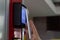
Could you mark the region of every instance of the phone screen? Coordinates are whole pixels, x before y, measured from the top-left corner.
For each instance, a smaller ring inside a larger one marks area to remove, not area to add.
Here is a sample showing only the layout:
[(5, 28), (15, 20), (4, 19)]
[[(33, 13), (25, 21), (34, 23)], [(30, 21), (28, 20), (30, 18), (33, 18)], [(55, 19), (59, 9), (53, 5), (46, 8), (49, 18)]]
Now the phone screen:
[(22, 7), (22, 23), (25, 24), (26, 24), (26, 8), (24, 7)]

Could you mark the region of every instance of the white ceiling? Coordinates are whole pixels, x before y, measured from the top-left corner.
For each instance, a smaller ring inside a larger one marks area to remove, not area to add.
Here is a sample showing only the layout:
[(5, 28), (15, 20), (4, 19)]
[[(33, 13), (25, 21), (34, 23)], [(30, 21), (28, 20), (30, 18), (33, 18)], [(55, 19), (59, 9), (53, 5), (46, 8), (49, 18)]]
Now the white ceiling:
[[(60, 15), (60, 6), (56, 6), (56, 14)], [(60, 2), (60, 0), (53, 0), (53, 2)]]
[[(34, 17), (39, 16), (55, 16), (56, 15), (55, 12), (55, 7), (52, 1), (50, 0), (25, 0), (24, 3), (27, 7), (29, 10), (29, 16), (33, 17), (32, 16)], [(50, 4), (50, 5), (49, 6), (49, 4)], [(52, 4), (52, 5), (51, 6), (51, 4)]]

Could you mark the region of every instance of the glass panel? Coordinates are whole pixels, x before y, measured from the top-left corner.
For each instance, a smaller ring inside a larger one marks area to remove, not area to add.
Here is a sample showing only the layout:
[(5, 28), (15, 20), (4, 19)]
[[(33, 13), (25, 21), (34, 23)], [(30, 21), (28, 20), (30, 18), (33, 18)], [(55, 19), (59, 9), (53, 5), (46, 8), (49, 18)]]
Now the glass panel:
[(0, 0), (0, 40), (3, 40), (2, 36), (3, 38), (3, 31), (4, 25), (4, 21), (5, 9), (5, 0)]
[(0, 16), (0, 40), (2, 39), (3, 32), (4, 24), (4, 16)]

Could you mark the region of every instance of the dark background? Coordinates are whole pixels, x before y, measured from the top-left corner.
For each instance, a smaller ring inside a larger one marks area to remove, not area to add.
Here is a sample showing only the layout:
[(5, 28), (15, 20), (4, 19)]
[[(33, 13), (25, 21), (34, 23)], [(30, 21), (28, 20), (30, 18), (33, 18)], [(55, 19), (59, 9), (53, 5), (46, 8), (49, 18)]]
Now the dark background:
[(52, 17), (47, 17), (47, 30), (58, 31), (60, 31), (60, 16), (50, 16)]

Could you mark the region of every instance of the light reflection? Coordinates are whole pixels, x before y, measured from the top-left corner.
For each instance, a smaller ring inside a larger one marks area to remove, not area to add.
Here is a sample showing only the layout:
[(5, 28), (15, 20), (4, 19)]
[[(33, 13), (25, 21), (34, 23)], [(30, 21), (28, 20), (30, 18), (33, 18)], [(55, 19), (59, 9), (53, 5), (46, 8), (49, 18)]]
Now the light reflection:
[(0, 39), (2, 39), (2, 32), (0, 32)]
[(4, 23), (5, 19), (4, 21), (5, 11), (5, 1), (7, 0), (0, 0), (0, 40), (3, 40), (3, 37), (2, 39), (4, 32), (3, 34), (4, 31), (4, 26), (5, 28)]
[(0, 16), (0, 40), (2, 40), (2, 35), (4, 24), (4, 16)]

